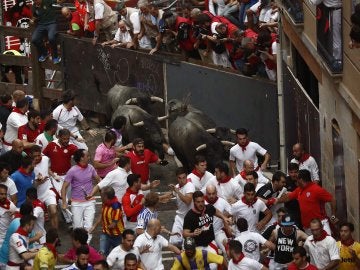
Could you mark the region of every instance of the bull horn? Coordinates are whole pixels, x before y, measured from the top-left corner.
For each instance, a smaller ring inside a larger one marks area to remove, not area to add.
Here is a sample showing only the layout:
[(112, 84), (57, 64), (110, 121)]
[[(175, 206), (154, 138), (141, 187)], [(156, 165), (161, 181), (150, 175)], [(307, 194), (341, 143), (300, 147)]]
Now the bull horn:
[(202, 150), (206, 148), (206, 144), (203, 144), (199, 146), (194, 150), (198, 151)]
[(206, 131), (211, 134), (213, 134), (217, 131), (216, 130), (215, 128), (210, 128), (212, 129), (207, 129)]
[(235, 135), (236, 133), (237, 132), (233, 129), (230, 129), (230, 132)]
[(140, 127), (144, 125), (144, 121), (139, 121), (141, 122), (132, 123), (132, 125), (136, 127)]
[(161, 98), (156, 96), (151, 96), (151, 101), (156, 101), (162, 103), (165, 101)]
[(132, 98), (128, 99), (125, 103), (125, 105), (136, 104), (137, 102), (137, 98)]
[(158, 121), (162, 121), (167, 119), (170, 117), (168, 115), (164, 115), (166, 116), (158, 117)]
[(224, 145), (229, 146), (233, 146), (236, 144), (230, 141), (223, 140), (220, 142)]

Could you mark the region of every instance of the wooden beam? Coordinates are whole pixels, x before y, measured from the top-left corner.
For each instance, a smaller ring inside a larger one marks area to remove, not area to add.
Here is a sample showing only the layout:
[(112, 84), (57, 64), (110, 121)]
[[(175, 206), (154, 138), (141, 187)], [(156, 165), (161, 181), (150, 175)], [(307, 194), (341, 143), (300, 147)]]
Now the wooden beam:
[(0, 63), (4, 64), (2, 65), (13, 66), (11, 65), (20, 66), (31, 66), (31, 63), (29, 58), (25, 56), (20, 56), (8, 55), (0, 54)]
[(44, 87), (42, 89), (43, 98), (45, 98), (53, 100), (57, 100), (61, 99), (63, 93), (62, 89), (56, 89)]
[(0, 25), (0, 31), (1, 35), (6, 36), (13, 36), (21, 38), (30, 38), (32, 33), (32, 28), (24, 28), (8, 26), (4, 26)]
[(309, 68), (317, 79), (320, 84), (322, 84), (322, 70), (320, 65), (313, 55), (312, 55), (299, 36), (292, 26), (288, 21), (285, 16), (282, 16), (282, 20), (281, 20), (284, 32), (287, 35), (291, 42), (297, 50), (308, 66)]
[(27, 85), (18, 84), (10, 83), (0, 82), (0, 94), (10, 94), (10, 95), (16, 90), (22, 90), (26, 93), (28, 94), (29, 93), (28, 88), (31, 86)]

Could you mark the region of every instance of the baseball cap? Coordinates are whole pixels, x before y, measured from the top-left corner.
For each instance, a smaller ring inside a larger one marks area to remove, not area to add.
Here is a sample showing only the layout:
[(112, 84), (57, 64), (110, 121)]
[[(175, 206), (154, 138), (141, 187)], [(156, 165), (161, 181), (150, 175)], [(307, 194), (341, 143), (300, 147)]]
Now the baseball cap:
[(295, 225), (295, 223), (293, 219), (290, 215), (285, 215), (282, 220), (280, 224), (282, 226), (290, 226)]
[(115, 6), (115, 10), (118, 11), (119, 11), (125, 8), (126, 6), (124, 1), (122, 1), (118, 2)]
[(187, 237), (184, 242), (184, 249), (187, 250), (192, 250), (196, 248), (196, 246), (194, 238), (188, 237)]

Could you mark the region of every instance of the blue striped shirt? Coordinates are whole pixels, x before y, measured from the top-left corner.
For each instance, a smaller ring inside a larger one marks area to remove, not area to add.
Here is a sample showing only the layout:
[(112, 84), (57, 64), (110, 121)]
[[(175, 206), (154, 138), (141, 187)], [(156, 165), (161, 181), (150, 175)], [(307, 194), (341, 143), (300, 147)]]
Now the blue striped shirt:
[(137, 220), (137, 224), (136, 228), (143, 229), (145, 230), (149, 221), (149, 220), (153, 219), (157, 219), (158, 215), (158, 213), (157, 211), (153, 212), (148, 208), (143, 208), (139, 214), (138, 213)]

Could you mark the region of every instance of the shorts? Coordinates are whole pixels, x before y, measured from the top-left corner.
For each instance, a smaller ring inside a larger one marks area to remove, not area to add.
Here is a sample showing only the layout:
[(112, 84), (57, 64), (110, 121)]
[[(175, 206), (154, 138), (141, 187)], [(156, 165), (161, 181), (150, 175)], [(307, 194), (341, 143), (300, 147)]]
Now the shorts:
[(43, 202), (47, 207), (50, 205), (57, 205), (57, 202), (56, 195), (53, 190), (48, 190), (44, 196), (39, 197), (39, 200)]
[(174, 245), (178, 246), (182, 245), (183, 239), (182, 234), (183, 228), (184, 218), (179, 216), (180, 215), (176, 215), (174, 221), (173, 225), (172, 230), (171, 232), (175, 233), (179, 233), (180, 235), (177, 234), (175, 235), (170, 236), (169, 242)]

